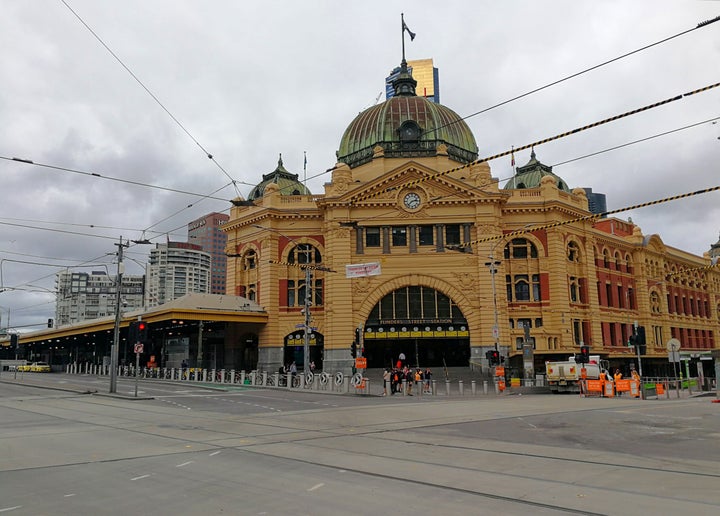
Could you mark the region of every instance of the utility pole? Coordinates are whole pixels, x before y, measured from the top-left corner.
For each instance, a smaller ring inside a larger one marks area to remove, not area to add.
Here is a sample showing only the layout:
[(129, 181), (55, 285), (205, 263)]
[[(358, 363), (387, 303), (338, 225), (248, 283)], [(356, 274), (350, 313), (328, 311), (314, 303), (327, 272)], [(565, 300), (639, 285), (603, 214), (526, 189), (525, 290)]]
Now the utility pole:
[(306, 252), (305, 283), (304, 319), (304, 346), (303, 367), (305, 372), (310, 370), (309, 362), (310, 326), (312, 320), (310, 310), (312, 303), (312, 291), (311, 284), (313, 275), (309, 266), (310, 258), (309, 245), (306, 244)]
[(115, 320), (114, 328), (113, 341), (111, 351), (110, 378), (109, 393), (117, 393), (117, 379), (120, 333), (121, 311), (121, 299), (122, 277), (124, 272), (123, 253), (124, 248), (130, 243), (123, 244), (122, 235), (119, 243), (115, 244), (118, 248), (118, 261), (116, 285)]

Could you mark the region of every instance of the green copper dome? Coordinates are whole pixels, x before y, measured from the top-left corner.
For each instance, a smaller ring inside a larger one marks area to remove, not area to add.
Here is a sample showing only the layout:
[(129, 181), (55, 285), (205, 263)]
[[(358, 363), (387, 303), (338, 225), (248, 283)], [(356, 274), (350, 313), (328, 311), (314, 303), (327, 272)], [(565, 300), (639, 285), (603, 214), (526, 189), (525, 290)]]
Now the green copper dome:
[(403, 59), (399, 76), (393, 83), (397, 95), (384, 102), (361, 112), (348, 126), (341, 140), (337, 155), (338, 161), (348, 164), (352, 168), (371, 161), (375, 146), (382, 146), (385, 157), (412, 157), (435, 156), (439, 145), (444, 144), (451, 159), (463, 163), (468, 163), (477, 159), (478, 149), (474, 136), (466, 123), (452, 110), (444, 106), (415, 95), (415, 82), (408, 70), (406, 63)]
[(511, 180), (507, 182), (504, 188), (505, 190), (514, 189), (536, 188), (540, 186), (542, 178), (546, 176), (552, 176), (556, 180), (558, 188), (566, 192), (571, 191), (566, 182), (561, 178), (552, 172), (552, 167), (542, 163), (537, 159), (533, 148), (529, 162), (525, 165), (515, 169), (515, 174)]
[(271, 184), (277, 184), (281, 195), (309, 195), (312, 193), (299, 181), (298, 174), (293, 174), (286, 170), (283, 165), (282, 156), (280, 155), (277, 168), (273, 172), (263, 175), (263, 181), (253, 188), (248, 196), (248, 200), (253, 200), (262, 198), (264, 194), (266, 187)]

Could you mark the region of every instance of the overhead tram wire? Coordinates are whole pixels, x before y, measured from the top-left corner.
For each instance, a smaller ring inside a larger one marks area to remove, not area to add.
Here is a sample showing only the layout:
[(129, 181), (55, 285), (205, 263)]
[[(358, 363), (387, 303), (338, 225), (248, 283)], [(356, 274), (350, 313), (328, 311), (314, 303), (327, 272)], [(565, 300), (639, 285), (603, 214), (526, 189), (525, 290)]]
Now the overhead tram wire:
[[(653, 139), (691, 128), (720, 119), (720, 115), (709, 119), (660, 133), (594, 152), (553, 164), (552, 168), (591, 157)], [(389, 211), (368, 217), (358, 219), (354, 222), (362, 222), (379, 219), (392, 214), (396, 213), (396, 210), (389, 210)], [(467, 192), (479, 192), (484, 190), (492, 182), (486, 182), (480, 185), (468, 187)], [(452, 198), (459, 194), (454, 193), (431, 198), (429, 202), (435, 202), (440, 200)], [(496, 181), (502, 183), (512, 180), (514, 176), (501, 178)]]
[[(175, 193), (183, 194), (201, 198), (209, 198), (226, 202), (231, 202), (230, 199), (209, 196), (204, 194), (150, 184), (132, 180), (123, 179), (115, 177), (102, 175), (98, 173), (86, 171), (59, 166), (36, 162), (29, 159), (13, 157), (9, 157), (0, 155), (0, 159), (8, 161), (12, 161), (49, 169), (56, 170), (89, 176), (101, 179), (139, 186)], [(222, 187), (218, 191), (233, 183), (229, 183)]]
[(529, 91), (491, 106), (438, 127), (427, 131), (424, 134), (428, 134), (473, 117), (482, 114), (550, 87), (579, 76), (640, 52), (669, 41), (704, 27), (720, 20), (720, 16), (698, 23), (695, 27), (686, 30), (653, 43), (644, 46), (588, 68)]
[[(447, 170), (434, 173), (419, 179), (402, 184), (403, 188), (411, 187), (432, 179), (433, 179), (502, 157), (507, 156), (513, 153), (538, 146), (553, 141), (633, 115), (683, 99), (686, 97), (710, 90), (720, 86), (720, 82), (700, 88), (639, 108), (617, 115), (540, 140), (504, 151), (497, 154), (482, 158), (460, 166), (451, 168)], [(398, 186), (379, 188), (375, 190), (359, 196), (348, 203), (351, 207), (354, 202), (363, 201), (396, 189), (401, 188)]]
[(150, 90), (115, 53), (83, 19), (76, 11), (72, 9), (65, 0), (60, 0), (67, 8), (94, 37), (143, 89), (180, 128), (228, 178), (233, 186), (238, 197), (241, 195), (237, 187), (238, 182), (224, 169), (214, 157), (189, 131)]
[(599, 213), (595, 213), (567, 220), (525, 228), (498, 235), (482, 238), (471, 241), (460, 243), (453, 247), (463, 248), (478, 244), (531, 233), (538, 230), (549, 229), (585, 221), (594, 221), (610, 215), (664, 203), (672, 201), (691, 197), (720, 190), (720, 185), (707, 188), (647, 202), (603, 212)]

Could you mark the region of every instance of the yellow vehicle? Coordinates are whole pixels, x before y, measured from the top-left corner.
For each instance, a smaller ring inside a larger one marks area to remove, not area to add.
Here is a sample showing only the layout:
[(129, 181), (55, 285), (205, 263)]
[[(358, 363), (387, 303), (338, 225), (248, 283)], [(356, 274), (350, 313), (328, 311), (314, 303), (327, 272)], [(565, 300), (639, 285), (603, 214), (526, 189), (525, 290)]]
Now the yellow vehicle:
[(17, 371), (22, 372), (51, 372), (51, 367), (45, 362), (34, 362), (30, 364), (21, 365), (17, 367)]
[(48, 363), (42, 362), (35, 362), (30, 365), (30, 371), (33, 372), (51, 372), (51, 368)]

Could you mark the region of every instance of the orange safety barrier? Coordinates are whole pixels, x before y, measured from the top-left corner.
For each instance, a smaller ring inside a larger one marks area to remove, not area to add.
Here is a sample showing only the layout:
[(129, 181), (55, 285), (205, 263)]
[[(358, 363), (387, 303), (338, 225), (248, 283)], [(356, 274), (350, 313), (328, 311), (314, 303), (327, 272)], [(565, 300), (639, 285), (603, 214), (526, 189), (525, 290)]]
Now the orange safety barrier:
[(663, 384), (661, 383), (656, 383), (655, 386), (657, 395), (659, 396), (665, 394), (665, 389)]
[(504, 391), (506, 387), (504, 379), (502, 379), (498, 381), (498, 388), (500, 392)]
[(587, 391), (589, 392), (602, 393), (603, 391), (603, 384), (602, 380), (587, 380)]
[(621, 379), (615, 381), (615, 390), (617, 393), (624, 392), (628, 392), (632, 389), (630, 384), (632, 382), (628, 379)]
[(636, 398), (640, 397), (640, 383), (638, 380), (632, 379), (634, 380), (630, 380), (630, 394), (631, 396)]

